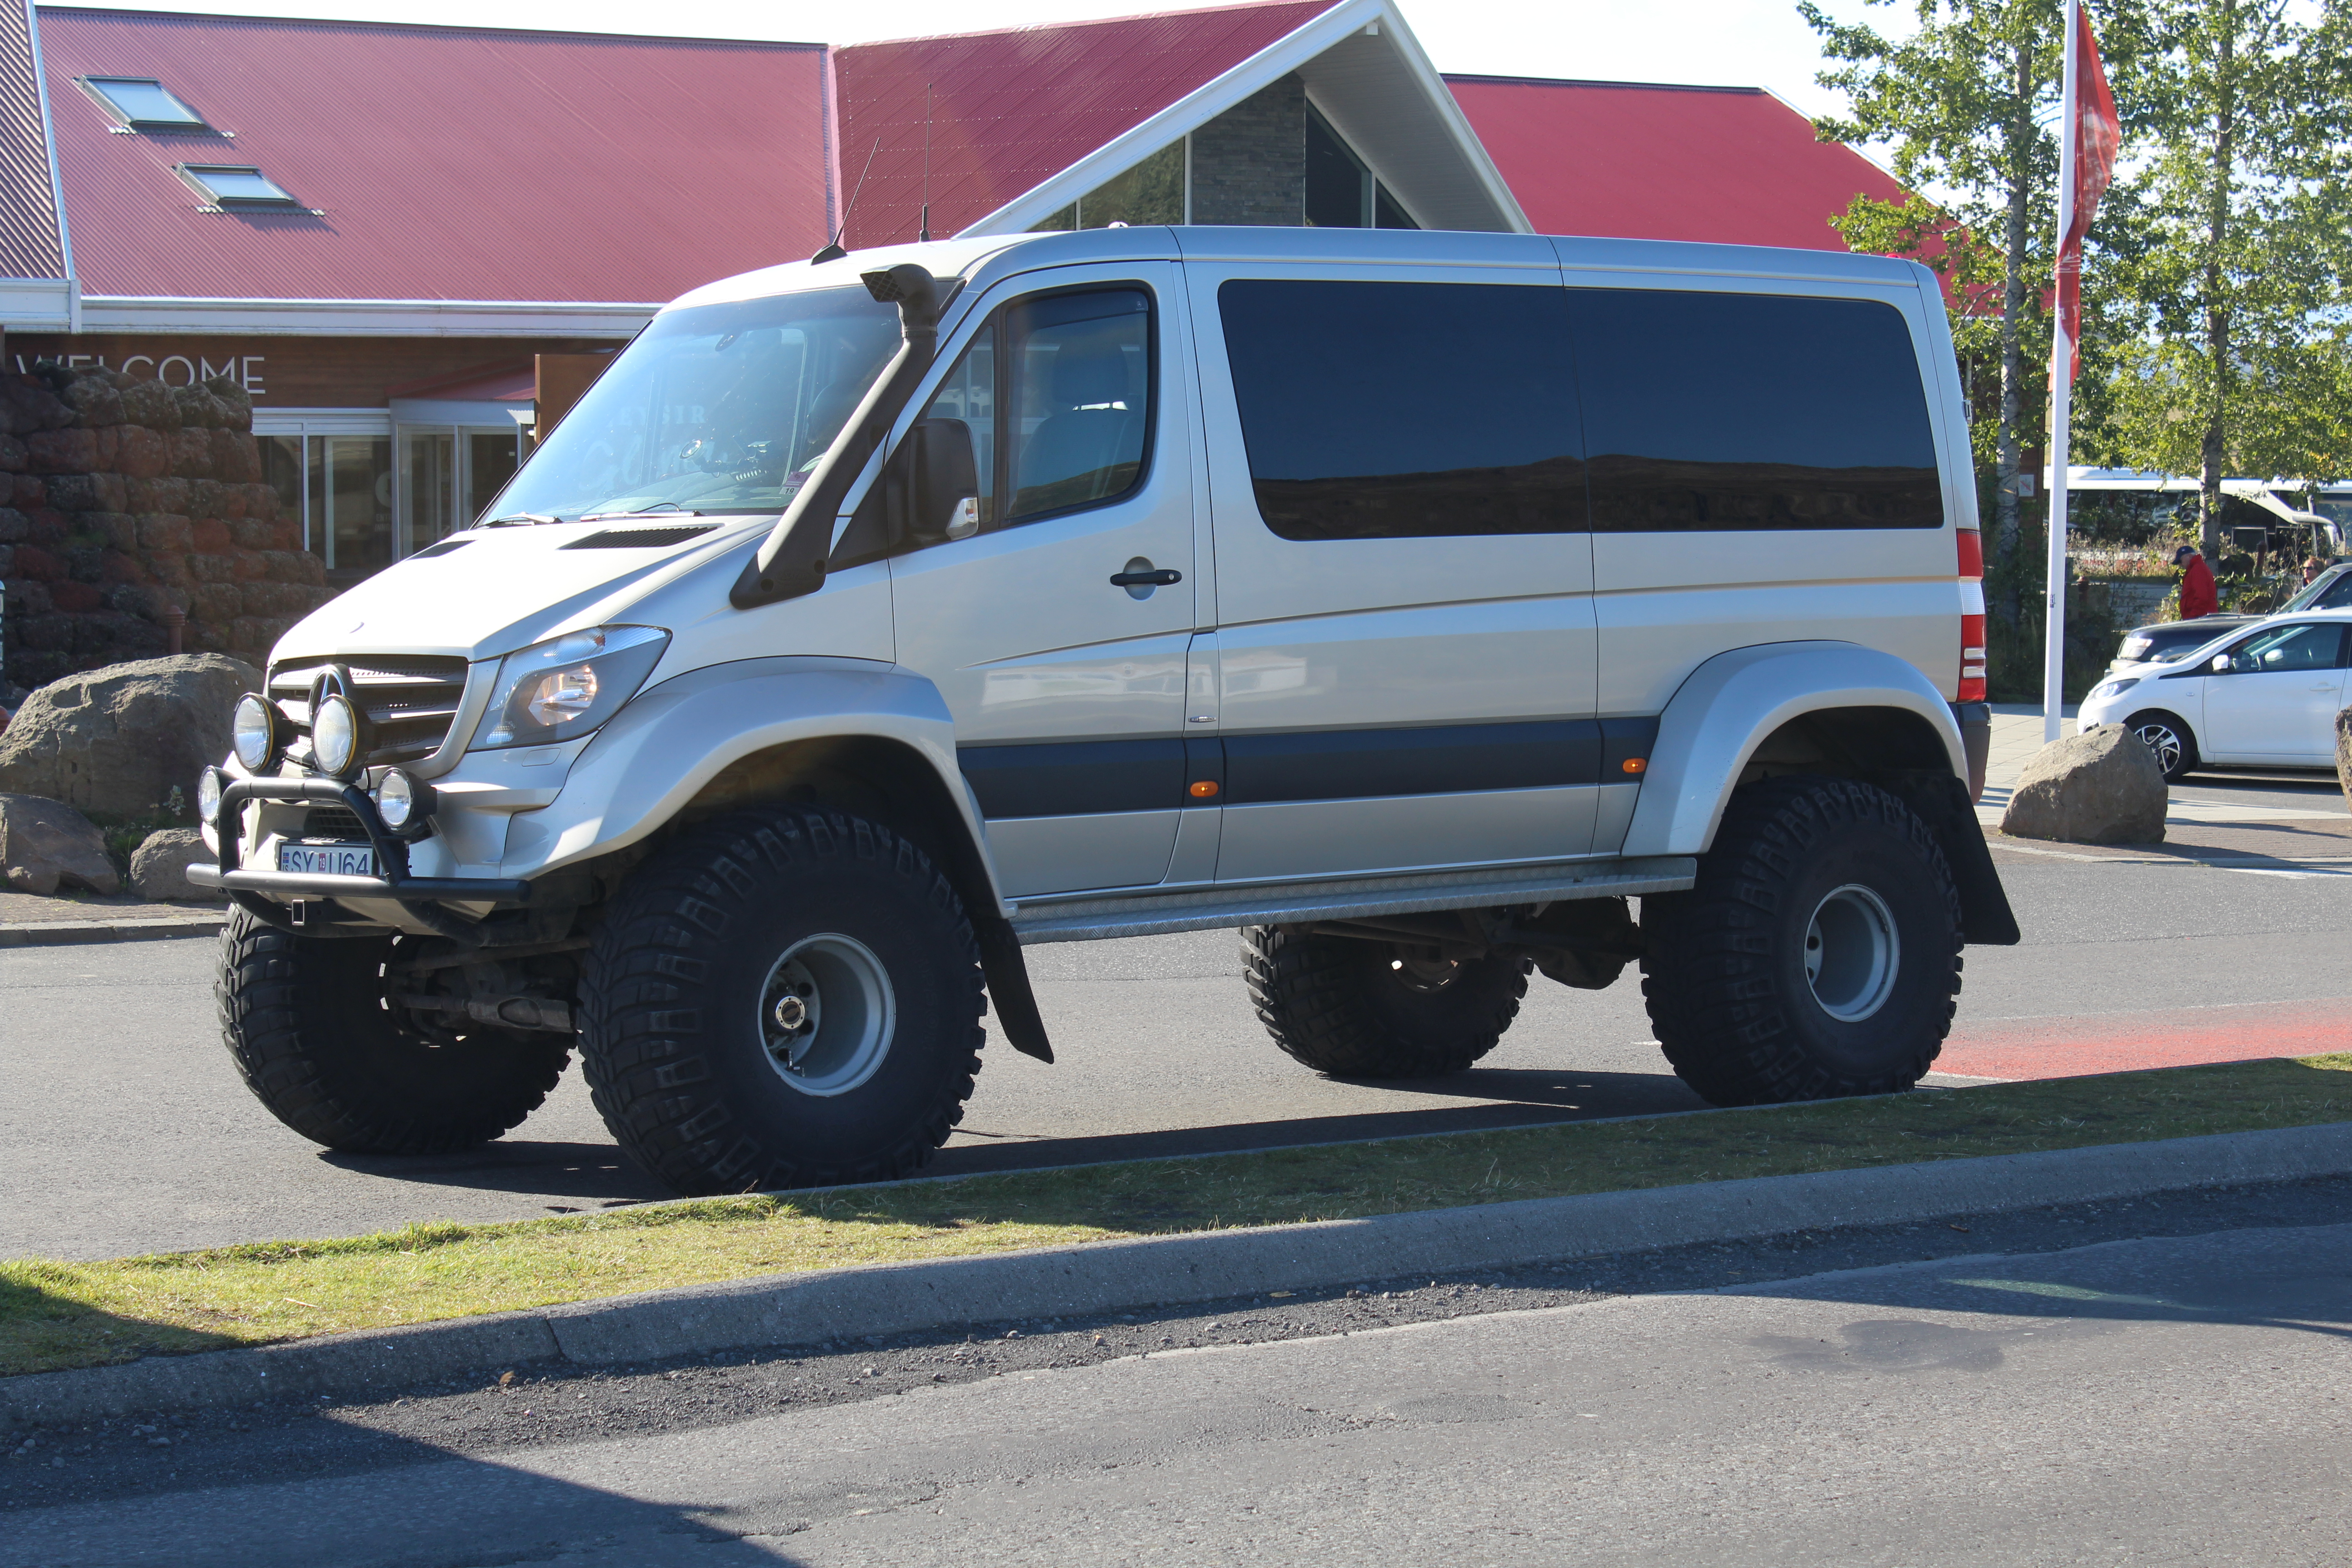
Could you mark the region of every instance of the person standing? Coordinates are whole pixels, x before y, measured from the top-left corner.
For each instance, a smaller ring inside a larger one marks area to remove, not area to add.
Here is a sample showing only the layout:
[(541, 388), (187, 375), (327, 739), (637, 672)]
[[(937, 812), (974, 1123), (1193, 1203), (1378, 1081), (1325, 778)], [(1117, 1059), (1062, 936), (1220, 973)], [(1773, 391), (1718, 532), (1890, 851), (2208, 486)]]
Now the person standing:
[(2218, 607), (2218, 593), (2214, 578), (2200, 552), (2191, 546), (2184, 544), (2175, 552), (2174, 564), (2182, 570), (2179, 595), (2180, 619), (2191, 620), (2212, 615)]

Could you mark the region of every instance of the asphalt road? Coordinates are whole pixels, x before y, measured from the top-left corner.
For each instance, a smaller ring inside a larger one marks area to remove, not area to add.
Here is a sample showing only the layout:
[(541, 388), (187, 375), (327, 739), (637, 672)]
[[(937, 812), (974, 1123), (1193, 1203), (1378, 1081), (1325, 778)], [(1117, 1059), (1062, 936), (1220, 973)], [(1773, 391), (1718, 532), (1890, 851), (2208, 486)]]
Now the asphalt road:
[(1409, 1562), (1798, 1564), (2342, 1563), (2352, 1430), (2341, 1365), (2352, 1325), (2352, 1184), (2341, 1180), (1654, 1253), (1482, 1279), (1383, 1282), (1309, 1300), (1249, 1300), (1157, 1317), (995, 1326), (962, 1335), (771, 1351), (758, 1357), (421, 1391), (370, 1406), (278, 1407), (33, 1432), (0, 1458), (0, 1567), (472, 1568), (511, 1563), (685, 1568), (705, 1565)]
[[(211, 942), (184, 941), (0, 951), (0, 1257), (94, 1258), (275, 1237), (352, 1234), (423, 1219), (497, 1220), (588, 1210), (667, 1195), (623, 1160), (596, 1119), (576, 1071), (517, 1133), (471, 1155), (401, 1162), (327, 1154), (283, 1129), (245, 1092), (219, 1049), (210, 999)], [(1701, 1103), (1664, 1069), (1631, 975), (1605, 993), (1573, 992), (1535, 977), (1522, 1015), (1501, 1046), (1473, 1071), (1450, 1079), (1381, 1084), (1326, 1080), (1280, 1057), (1249, 1011), (1230, 931), (1031, 949), (1030, 959), (1060, 1061), (1052, 1067), (993, 1047), (961, 1128), (931, 1170), (938, 1174), (1688, 1109)], [(1970, 948), (1958, 1026), (1943, 1064), (1962, 1075), (2002, 1077), (2135, 1065), (2148, 1031), (2206, 1018), (2244, 1055), (2266, 1054), (2267, 1031), (2299, 1006), (2291, 1048), (2312, 1049), (2313, 1026), (2332, 1035), (2336, 1004), (2352, 999), (2352, 888), (2338, 875), (2288, 876), (2158, 860), (2094, 860), (2002, 853), (2002, 874), (2027, 935), (2020, 948)], [(2108, 1041), (2105, 1053), (2067, 1065), (2086, 1032)], [(2276, 800), (2277, 793), (2243, 787), (2197, 793)], [(2217, 1047), (2199, 1043), (2184, 1059), (2210, 1059)]]

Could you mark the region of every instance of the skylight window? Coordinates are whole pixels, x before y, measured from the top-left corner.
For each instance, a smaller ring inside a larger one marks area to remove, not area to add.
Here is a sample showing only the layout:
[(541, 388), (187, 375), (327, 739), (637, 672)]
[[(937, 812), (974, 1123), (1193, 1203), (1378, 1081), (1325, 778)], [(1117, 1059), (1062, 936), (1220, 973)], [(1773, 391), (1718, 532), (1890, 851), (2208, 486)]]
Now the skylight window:
[(79, 79), (80, 86), (123, 127), (133, 130), (207, 131), (211, 129), (199, 113), (191, 109), (157, 80), (151, 79), (89, 77)]
[(211, 204), (223, 207), (299, 207), (297, 199), (254, 167), (179, 164), (174, 169), (181, 178)]

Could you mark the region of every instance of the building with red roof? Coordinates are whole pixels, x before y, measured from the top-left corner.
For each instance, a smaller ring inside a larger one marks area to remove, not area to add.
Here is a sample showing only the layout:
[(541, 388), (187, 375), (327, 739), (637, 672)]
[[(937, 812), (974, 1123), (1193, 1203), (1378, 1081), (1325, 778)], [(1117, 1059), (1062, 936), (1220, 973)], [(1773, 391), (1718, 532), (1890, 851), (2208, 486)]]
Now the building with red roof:
[(668, 300), (707, 280), (808, 255), (836, 237), (853, 248), (916, 238), (1127, 223), (1364, 226), (1555, 232), (1841, 248), (1827, 223), (1858, 195), (1897, 195), (1893, 181), (1760, 90), (1439, 76), (1390, 0), (1294, 0), (846, 47), (112, 11), (0, 0), (0, 361), (18, 371), (54, 358), (180, 384), (229, 375), (250, 395), (269, 480), (337, 579), (374, 569), (472, 518), (526, 450), (534, 402), (560, 378), (576, 382)]

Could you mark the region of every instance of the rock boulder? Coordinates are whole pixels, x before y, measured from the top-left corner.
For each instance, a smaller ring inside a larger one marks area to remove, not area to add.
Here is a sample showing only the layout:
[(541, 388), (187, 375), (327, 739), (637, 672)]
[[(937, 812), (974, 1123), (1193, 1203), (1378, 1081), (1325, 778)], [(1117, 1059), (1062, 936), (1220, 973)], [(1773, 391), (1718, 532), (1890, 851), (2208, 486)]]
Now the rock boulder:
[(149, 834), (131, 858), (131, 876), (133, 889), (142, 899), (157, 901), (187, 900), (224, 903), (226, 895), (217, 889), (199, 887), (187, 880), (186, 868), (193, 863), (213, 863), (215, 857), (195, 828), (166, 828)]
[(2339, 711), (2335, 721), (2336, 770), (2340, 786), (2345, 794), (2348, 806), (2352, 806), (2352, 708)]
[(121, 890), (121, 879), (107, 853), (104, 838), (98, 829), (77, 812), (57, 801), (23, 795), (0, 793), (0, 879), (13, 890), (41, 895), (54, 894), (61, 885), (80, 887), (104, 895)]
[(2052, 742), (2028, 761), (2004, 813), (2000, 831), (2012, 837), (2091, 844), (2161, 843), (2168, 794), (2159, 763), (2145, 743), (2120, 724), (2103, 726)]
[(184, 802), (193, 802), (196, 775), (205, 764), (221, 761), (229, 751), (231, 714), (238, 694), (257, 689), (262, 677), (250, 666), (223, 655), (203, 654), (129, 661), (64, 677), (33, 691), (0, 734), (0, 789), (66, 803), (80, 812), (127, 819), (154, 812), (178, 785)]

